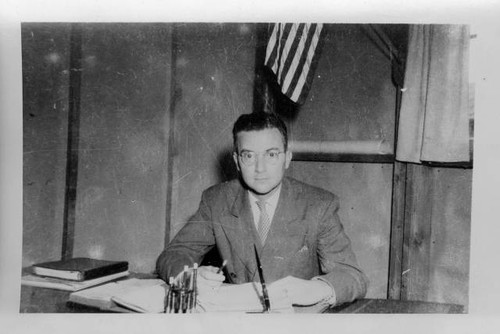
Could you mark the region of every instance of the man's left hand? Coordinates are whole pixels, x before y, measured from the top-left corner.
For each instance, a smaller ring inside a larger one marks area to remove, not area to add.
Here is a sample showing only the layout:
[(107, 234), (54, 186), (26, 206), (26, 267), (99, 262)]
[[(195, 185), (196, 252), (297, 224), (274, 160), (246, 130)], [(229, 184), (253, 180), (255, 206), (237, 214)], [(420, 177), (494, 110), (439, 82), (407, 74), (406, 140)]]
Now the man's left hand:
[(291, 276), (287, 276), (270, 284), (268, 289), (271, 291), (285, 290), (294, 305), (302, 305), (304, 306), (316, 304), (331, 295), (332, 291), (331, 287), (326, 283), (320, 280), (305, 280)]

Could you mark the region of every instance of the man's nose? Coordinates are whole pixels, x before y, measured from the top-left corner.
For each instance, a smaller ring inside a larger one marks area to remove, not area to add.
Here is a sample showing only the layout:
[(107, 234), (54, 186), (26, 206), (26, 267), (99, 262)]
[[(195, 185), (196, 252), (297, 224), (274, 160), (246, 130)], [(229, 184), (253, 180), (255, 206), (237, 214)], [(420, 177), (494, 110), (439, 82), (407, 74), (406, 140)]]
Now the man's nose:
[(265, 159), (263, 155), (259, 154), (256, 155), (255, 169), (257, 172), (261, 172), (265, 170)]

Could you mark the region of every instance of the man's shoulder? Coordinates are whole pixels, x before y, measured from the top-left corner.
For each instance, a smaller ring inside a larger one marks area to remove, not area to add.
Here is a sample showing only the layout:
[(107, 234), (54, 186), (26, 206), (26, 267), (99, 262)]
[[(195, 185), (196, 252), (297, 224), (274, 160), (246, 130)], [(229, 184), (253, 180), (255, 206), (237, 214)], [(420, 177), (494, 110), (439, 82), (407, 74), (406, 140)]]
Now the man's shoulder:
[(242, 185), (238, 179), (232, 179), (234, 180), (227, 181), (217, 184), (213, 185), (209, 187), (203, 192), (204, 196), (209, 197), (214, 197), (231, 195), (235, 195), (242, 189)]
[(292, 192), (298, 194), (302, 197), (308, 198), (312, 200), (324, 200), (329, 201), (338, 200), (338, 196), (333, 193), (332, 192), (320, 187), (318, 187), (290, 177), (286, 177), (285, 179), (289, 186)]

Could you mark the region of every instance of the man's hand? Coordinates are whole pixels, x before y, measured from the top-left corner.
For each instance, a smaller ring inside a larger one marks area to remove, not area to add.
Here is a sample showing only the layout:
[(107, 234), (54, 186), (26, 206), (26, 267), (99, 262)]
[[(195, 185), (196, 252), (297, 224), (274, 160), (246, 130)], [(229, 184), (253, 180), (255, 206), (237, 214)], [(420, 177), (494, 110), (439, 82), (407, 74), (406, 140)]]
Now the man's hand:
[(213, 288), (219, 287), (225, 279), (225, 277), (222, 273), (218, 273), (216, 272), (220, 269), (219, 268), (212, 266), (202, 266), (198, 268), (198, 276), (197, 280), (198, 284), (202, 284)]
[(331, 287), (326, 283), (320, 280), (307, 280), (301, 279), (291, 276), (286, 277), (274, 282), (269, 285), (269, 290), (285, 290), (293, 304), (306, 306), (315, 304), (332, 294)]
[(218, 269), (217, 267), (209, 266), (202, 266), (198, 268), (197, 275), (197, 285), (198, 293), (201, 295), (214, 292), (221, 286), (223, 281), (225, 280), (225, 276), (221, 273), (217, 273)]

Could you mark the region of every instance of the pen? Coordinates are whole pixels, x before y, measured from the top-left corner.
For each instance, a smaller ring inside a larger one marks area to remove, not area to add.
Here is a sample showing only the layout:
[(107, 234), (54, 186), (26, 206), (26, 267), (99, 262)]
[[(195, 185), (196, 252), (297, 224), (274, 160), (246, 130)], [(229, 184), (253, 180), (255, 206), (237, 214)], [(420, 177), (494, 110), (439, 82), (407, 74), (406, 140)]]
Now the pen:
[(270, 303), (268, 294), (265, 281), (264, 279), (262, 266), (259, 258), (256, 246), (254, 245), (255, 255), (256, 257), (257, 267), (261, 283), (264, 302), (264, 312), (266, 313), (270, 311)]
[(198, 265), (199, 264), (195, 263), (193, 265), (193, 291), (194, 297), (192, 303), (193, 301), (193, 307), (196, 308), (197, 302), (197, 273)]
[(219, 268), (217, 272), (217, 274), (220, 274), (226, 265), (227, 264), (227, 260), (224, 260), (222, 264)]

